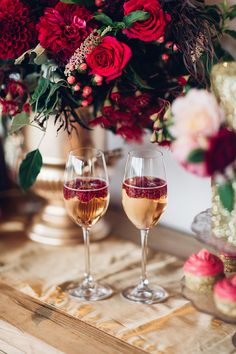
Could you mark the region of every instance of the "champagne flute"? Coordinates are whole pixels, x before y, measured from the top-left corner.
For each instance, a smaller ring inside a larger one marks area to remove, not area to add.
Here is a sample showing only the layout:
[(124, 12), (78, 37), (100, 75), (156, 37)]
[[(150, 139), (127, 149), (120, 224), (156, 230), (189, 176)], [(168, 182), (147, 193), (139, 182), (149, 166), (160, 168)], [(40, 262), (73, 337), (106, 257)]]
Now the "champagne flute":
[(79, 225), (82, 229), (85, 248), (85, 272), (83, 281), (79, 285), (74, 288), (69, 290), (69, 294), (74, 297), (93, 301), (108, 298), (112, 293), (112, 289), (108, 286), (95, 282), (90, 271), (90, 261), (89, 236), (91, 227), (104, 215), (108, 207), (109, 201), (109, 184), (106, 164), (103, 152), (99, 150), (91, 148), (81, 148), (76, 150), (71, 151), (68, 158), (65, 170), (64, 187), (64, 195), (65, 205), (68, 213), (75, 223)]
[(140, 282), (135, 286), (131, 286), (127, 288), (122, 292), (123, 296), (129, 300), (142, 303), (151, 304), (159, 302), (163, 300), (167, 297), (167, 293), (160, 286), (154, 285), (149, 285), (146, 269), (147, 249), (147, 242), (149, 231), (157, 224), (167, 205), (167, 186), (165, 170), (163, 159), (163, 154), (159, 151), (155, 149), (147, 150), (136, 150), (129, 152), (128, 156), (122, 188), (122, 202), (125, 213), (129, 219), (140, 231), (141, 236), (142, 258), (142, 269)]

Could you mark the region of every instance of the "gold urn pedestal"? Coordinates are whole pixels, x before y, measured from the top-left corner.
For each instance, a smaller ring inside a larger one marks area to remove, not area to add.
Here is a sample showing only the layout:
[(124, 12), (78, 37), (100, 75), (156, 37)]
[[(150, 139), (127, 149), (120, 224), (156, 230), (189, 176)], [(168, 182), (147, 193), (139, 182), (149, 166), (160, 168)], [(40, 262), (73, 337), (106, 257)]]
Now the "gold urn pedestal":
[[(70, 219), (67, 214), (63, 204), (59, 202), (58, 204), (51, 204), (47, 205), (43, 208), (39, 214), (34, 217), (32, 225), (28, 231), (28, 237), (32, 240), (37, 242), (54, 246), (67, 245), (71, 245), (76, 244), (83, 241), (83, 237), (82, 232), (80, 227), (74, 224)], [(102, 218), (93, 228), (91, 234), (91, 241), (97, 241), (103, 238), (110, 233), (110, 227), (108, 223)]]

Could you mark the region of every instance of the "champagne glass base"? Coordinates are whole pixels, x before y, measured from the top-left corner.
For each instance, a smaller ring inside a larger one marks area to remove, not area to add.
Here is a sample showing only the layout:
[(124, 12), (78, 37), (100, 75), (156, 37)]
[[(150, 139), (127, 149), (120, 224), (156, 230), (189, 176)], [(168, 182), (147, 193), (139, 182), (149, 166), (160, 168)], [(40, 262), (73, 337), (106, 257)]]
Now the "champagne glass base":
[(113, 290), (107, 285), (97, 283), (93, 283), (92, 285), (81, 283), (80, 285), (76, 287), (69, 290), (68, 291), (69, 295), (74, 298), (81, 299), (88, 301), (97, 301), (102, 300), (108, 298), (113, 294)]
[(167, 292), (162, 288), (160, 286), (154, 285), (152, 286), (147, 286), (143, 287), (137, 286), (132, 286), (127, 288), (123, 290), (122, 295), (127, 299), (131, 301), (146, 304), (153, 304), (164, 301), (168, 296)]

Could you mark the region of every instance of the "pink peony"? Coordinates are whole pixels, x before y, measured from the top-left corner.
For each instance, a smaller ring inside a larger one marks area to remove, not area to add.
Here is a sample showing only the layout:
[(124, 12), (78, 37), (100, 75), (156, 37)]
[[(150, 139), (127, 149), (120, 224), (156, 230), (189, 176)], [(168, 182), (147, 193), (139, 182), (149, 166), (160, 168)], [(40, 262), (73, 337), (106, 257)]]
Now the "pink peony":
[(184, 168), (193, 173), (199, 176), (208, 176), (205, 162), (197, 163), (192, 163), (188, 162), (188, 157), (190, 153), (194, 150), (199, 148), (200, 144), (198, 140), (191, 137), (183, 136), (172, 143), (171, 147), (175, 158)]
[(190, 136), (194, 137), (199, 136), (209, 137), (217, 133), (222, 122), (224, 117), (223, 111), (222, 110), (213, 94), (209, 93), (208, 91), (204, 90), (191, 89), (186, 96), (177, 98), (174, 102), (172, 106), (172, 111), (174, 118), (174, 124), (171, 131), (174, 137), (178, 138), (182, 136)]

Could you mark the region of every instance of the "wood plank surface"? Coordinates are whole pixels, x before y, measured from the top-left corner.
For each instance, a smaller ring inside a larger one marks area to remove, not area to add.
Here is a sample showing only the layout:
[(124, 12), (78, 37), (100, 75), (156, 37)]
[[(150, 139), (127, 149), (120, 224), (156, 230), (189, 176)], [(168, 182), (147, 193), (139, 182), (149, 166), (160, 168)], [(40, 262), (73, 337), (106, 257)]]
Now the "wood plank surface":
[(141, 354), (145, 353), (142, 349), (135, 348), (127, 343), (104, 332), (86, 323), (63, 312), (58, 309), (31, 297), (3, 283), (0, 283), (0, 318), (44, 341), (50, 345), (68, 354), (83, 354), (87, 353), (100, 354), (102, 353), (107, 354)]

